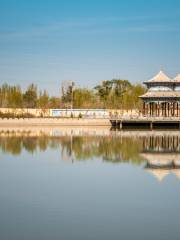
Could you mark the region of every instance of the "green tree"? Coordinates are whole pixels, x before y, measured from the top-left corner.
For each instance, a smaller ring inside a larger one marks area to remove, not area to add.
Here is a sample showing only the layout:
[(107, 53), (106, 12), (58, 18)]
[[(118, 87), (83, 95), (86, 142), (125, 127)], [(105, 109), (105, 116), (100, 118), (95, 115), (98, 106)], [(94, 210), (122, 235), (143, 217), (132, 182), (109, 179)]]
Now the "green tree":
[(49, 100), (49, 108), (56, 109), (56, 108), (60, 108), (61, 104), (61, 99), (57, 97), (50, 97)]
[(31, 84), (27, 89), (23, 96), (24, 104), (25, 107), (30, 108), (35, 108), (37, 105), (37, 87), (33, 84)]
[(74, 108), (94, 108), (96, 103), (95, 95), (92, 90), (91, 90), (84, 88), (78, 88), (74, 90), (73, 97), (73, 104)]
[(49, 96), (46, 90), (44, 90), (43, 94), (40, 90), (40, 92), (38, 100), (38, 106), (39, 108), (44, 109), (48, 108), (49, 100)]

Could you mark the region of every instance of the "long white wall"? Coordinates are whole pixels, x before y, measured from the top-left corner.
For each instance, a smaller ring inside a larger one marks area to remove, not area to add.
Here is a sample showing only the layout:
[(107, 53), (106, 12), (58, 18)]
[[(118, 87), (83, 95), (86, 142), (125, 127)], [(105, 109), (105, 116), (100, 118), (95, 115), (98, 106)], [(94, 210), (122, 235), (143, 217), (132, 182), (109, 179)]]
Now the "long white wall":
[(40, 109), (20, 108), (0, 108), (0, 112), (5, 113), (12, 113), (16, 115), (28, 113), (33, 115), (36, 117), (78, 117), (83, 116), (81, 117), (100, 118), (107, 118), (113, 115), (117, 115), (126, 116), (133, 115), (135, 116), (139, 114), (139, 111), (134, 109), (132, 110), (127, 110), (105, 109), (107, 110), (101, 109)]

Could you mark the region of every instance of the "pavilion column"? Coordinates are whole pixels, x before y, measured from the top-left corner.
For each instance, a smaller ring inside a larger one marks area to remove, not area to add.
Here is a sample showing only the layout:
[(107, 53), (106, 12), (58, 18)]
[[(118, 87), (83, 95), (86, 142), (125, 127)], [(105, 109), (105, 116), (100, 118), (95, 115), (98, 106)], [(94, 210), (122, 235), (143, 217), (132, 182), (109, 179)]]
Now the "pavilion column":
[(162, 104), (161, 102), (159, 108), (160, 106), (160, 116), (162, 116)]
[(142, 114), (145, 115), (145, 102), (143, 102), (143, 107)]
[(163, 103), (164, 106), (163, 107), (164, 114), (163, 114), (165, 118), (166, 116), (166, 103)]
[(177, 101), (177, 117), (179, 117), (179, 103)]
[(160, 115), (160, 104), (158, 102), (158, 118)]
[(164, 101), (162, 104), (162, 115), (164, 118)]
[(151, 103), (151, 117), (153, 114), (153, 103)]
[(149, 116), (151, 116), (151, 103), (149, 103)]
[(170, 114), (170, 105), (168, 101), (168, 118)]
[(147, 113), (147, 105), (144, 101), (144, 114), (146, 117)]
[(171, 116), (173, 116), (173, 112), (172, 101), (170, 104), (170, 108), (171, 110), (170, 109)]
[(175, 116), (175, 103), (173, 101), (173, 116)]
[(176, 103), (176, 115), (178, 118), (178, 103)]
[(178, 112), (179, 108), (178, 105), (178, 101), (177, 103), (177, 118), (179, 114)]
[(154, 102), (152, 102), (152, 116), (154, 116)]
[(157, 103), (155, 103), (155, 115), (157, 118)]

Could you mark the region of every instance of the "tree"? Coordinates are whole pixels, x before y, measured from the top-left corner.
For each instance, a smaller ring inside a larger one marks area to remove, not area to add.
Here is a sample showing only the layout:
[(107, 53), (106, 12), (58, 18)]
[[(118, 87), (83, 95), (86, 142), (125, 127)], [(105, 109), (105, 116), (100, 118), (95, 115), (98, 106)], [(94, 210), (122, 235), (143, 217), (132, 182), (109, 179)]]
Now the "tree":
[(103, 102), (104, 108), (122, 108), (122, 102), (123, 96), (131, 87), (130, 81), (118, 79), (114, 79), (109, 81), (110, 80), (103, 81), (101, 85), (96, 86), (95, 89), (97, 92), (97, 94), (102, 102)]
[(92, 90), (91, 90), (84, 88), (78, 88), (74, 90), (73, 97), (73, 104), (75, 108), (91, 108), (95, 107), (96, 103), (95, 95)]
[(49, 108), (56, 109), (56, 108), (60, 108), (61, 100), (60, 98), (56, 97), (52, 97), (50, 98), (49, 99)]
[(23, 96), (24, 104), (25, 107), (30, 108), (35, 108), (37, 105), (37, 87), (33, 84), (31, 84), (27, 89)]
[(62, 87), (62, 98), (61, 98), (63, 103), (67, 106), (65, 107), (69, 107), (73, 108), (73, 93), (74, 87), (75, 85), (73, 81), (67, 81), (67, 82), (65, 81)]
[(38, 107), (42, 109), (48, 108), (49, 101), (49, 97), (47, 92), (45, 89), (43, 93), (40, 91), (40, 92), (38, 100)]
[(113, 85), (113, 81), (105, 80), (107, 81), (103, 81), (101, 85), (96, 86), (95, 89), (97, 92), (97, 94), (102, 102), (103, 102), (104, 107), (105, 107), (108, 101), (108, 99), (110, 95), (112, 92)]

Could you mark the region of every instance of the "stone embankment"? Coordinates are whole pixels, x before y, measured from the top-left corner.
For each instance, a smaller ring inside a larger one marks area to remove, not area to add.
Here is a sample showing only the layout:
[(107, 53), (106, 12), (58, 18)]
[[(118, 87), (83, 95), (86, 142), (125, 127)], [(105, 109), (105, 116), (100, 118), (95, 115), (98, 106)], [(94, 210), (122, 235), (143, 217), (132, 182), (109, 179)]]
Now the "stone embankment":
[(17, 119), (19, 118), (8, 118), (10, 119), (2, 118), (4, 119), (0, 119), (0, 127), (18, 127), (23, 126), (21, 127), (30, 126), (35, 126), (39, 127), (46, 126), (111, 126), (109, 119), (103, 119), (99, 118), (97, 119), (93, 118), (93, 119), (88, 118), (84, 119), (70, 118), (23, 118)]

